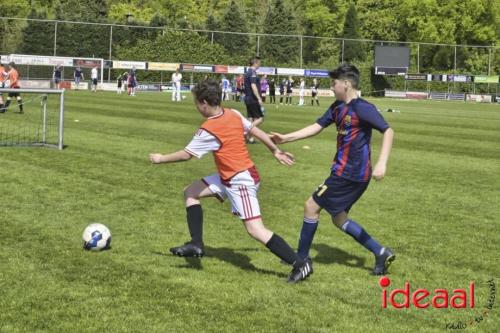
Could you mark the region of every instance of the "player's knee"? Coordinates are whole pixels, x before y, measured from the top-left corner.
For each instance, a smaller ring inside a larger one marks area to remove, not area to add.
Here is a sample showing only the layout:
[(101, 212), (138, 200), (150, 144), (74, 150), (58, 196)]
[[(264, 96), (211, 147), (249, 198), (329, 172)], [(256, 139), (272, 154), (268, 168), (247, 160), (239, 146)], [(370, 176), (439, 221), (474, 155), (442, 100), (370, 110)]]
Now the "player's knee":
[(255, 239), (258, 239), (258, 234), (259, 236), (258, 230), (259, 229), (255, 228), (250, 224), (246, 224), (245, 227), (248, 234), (250, 236)]
[(304, 205), (304, 215), (311, 218), (317, 218), (317, 217), (319, 213), (317, 204), (312, 197), (311, 197), (307, 199)]
[(256, 223), (251, 223), (255, 221), (252, 221), (247, 221), (249, 222), (244, 222), (247, 233), (253, 238), (259, 241), (264, 242), (264, 238), (266, 238), (266, 233), (267, 235), (268, 231), (262, 224), (263, 223), (259, 223), (255, 220)]
[(198, 199), (199, 197), (199, 191), (196, 190), (196, 186), (193, 184), (190, 185), (184, 188), (184, 196), (185, 200), (192, 199)]

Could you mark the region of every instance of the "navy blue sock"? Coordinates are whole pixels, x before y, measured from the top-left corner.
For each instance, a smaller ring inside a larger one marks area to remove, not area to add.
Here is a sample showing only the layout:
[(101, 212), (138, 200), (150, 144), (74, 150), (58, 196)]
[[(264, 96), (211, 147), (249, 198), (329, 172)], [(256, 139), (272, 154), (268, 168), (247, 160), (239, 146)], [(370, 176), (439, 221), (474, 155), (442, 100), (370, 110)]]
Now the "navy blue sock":
[(319, 220), (317, 219), (309, 219), (304, 217), (303, 223), (300, 235), (298, 249), (298, 255), (302, 258), (306, 258), (309, 254), (310, 247), (311, 247), (314, 236), (317, 229)]
[(383, 254), (384, 248), (374, 239), (358, 224), (354, 221), (349, 219), (342, 225), (342, 230), (353, 237), (355, 240), (377, 256)]

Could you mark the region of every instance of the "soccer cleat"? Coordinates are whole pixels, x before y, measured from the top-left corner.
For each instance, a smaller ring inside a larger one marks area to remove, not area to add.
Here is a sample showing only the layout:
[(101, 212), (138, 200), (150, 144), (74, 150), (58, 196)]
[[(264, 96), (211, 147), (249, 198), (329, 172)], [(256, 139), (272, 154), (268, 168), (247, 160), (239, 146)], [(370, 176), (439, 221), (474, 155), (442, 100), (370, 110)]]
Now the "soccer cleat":
[(382, 275), (387, 274), (388, 270), (388, 269), (391, 264), (396, 258), (395, 254), (394, 254), (390, 248), (386, 248), (383, 253), (382, 255), (376, 256), (376, 259), (375, 266), (372, 273), (374, 275)]
[(302, 265), (298, 266), (294, 266), (288, 278), (287, 282), (293, 284), (306, 279), (309, 275), (313, 273), (312, 262), (311, 258), (307, 257), (304, 261)]
[(204, 255), (204, 251), (203, 246), (199, 246), (191, 242), (186, 242), (184, 245), (176, 247), (170, 248), (170, 252), (175, 255), (177, 256), (184, 257), (203, 257)]

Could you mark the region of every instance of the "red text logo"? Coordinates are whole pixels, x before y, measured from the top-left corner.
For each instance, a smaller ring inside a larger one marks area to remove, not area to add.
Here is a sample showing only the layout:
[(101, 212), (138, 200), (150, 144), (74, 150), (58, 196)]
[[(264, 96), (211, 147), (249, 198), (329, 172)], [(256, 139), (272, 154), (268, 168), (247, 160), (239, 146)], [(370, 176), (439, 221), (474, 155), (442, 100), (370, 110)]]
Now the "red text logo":
[[(475, 304), (474, 293), (475, 286), (473, 280), (469, 284), (468, 290), (464, 289), (453, 289), (451, 292), (446, 289), (435, 289), (433, 292), (423, 288), (419, 288), (413, 291), (409, 282), (405, 282), (403, 289), (394, 289), (388, 293), (387, 288), (391, 282), (389, 278), (385, 276), (379, 279), (379, 283), (382, 288), (382, 308), (388, 308), (388, 303), (395, 308), (410, 308), (410, 303), (417, 308), (427, 308), (431, 306), (434, 308), (449, 308), (449, 307), (457, 309), (464, 308), (474, 308)], [(403, 295), (402, 303), (395, 300), (398, 295)]]

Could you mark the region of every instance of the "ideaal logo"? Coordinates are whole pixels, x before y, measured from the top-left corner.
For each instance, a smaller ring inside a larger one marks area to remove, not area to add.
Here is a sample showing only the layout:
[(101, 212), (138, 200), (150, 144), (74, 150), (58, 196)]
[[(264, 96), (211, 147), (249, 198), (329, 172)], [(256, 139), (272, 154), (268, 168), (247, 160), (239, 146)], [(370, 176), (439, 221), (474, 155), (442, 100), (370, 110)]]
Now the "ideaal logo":
[[(398, 289), (394, 289), (388, 294), (387, 288), (391, 283), (390, 279), (385, 276), (380, 278), (379, 284), (382, 288), (382, 308), (387, 309), (388, 305), (398, 309), (410, 307), (410, 301), (414, 308), (421, 309), (431, 307), (438, 309), (442, 308), (467, 309), (475, 309), (475, 282), (471, 281), (467, 288), (455, 289), (451, 291), (442, 288), (436, 289), (432, 292), (424, 288), (417, 288), (413, 293), (409, 282), (405, 282), (404, 288)], [(493, 278), (486, 282), (489, 292), (489, 296), (486, 304), (479, 314), (468, 321), (462, 321), (446, 324), (446, 329), (465, 329), (481, 322), (489, 315), (493, 308), (495, 302), (496, 292), (496, 288)], [(403, 295), (403, 301), (399, 303), (396, 300), (397, 295)]]
[[(410, 283), (406, 281), (403, 289), (393, 289), (389, 295), (389, 303), (395, 308), (410, 308), (410, 300), (415, 308), (426, 308), (432, 305), (435, 308), (447, 308), (450, 306), (453, 308), (475, 308), (475, 295), (474, 293), (475, 285), (473, 281), (471, 281), (468, 286), (468, 290), (464, 289), (454, 289), (451, 294), (451, 298), (449, 298), (450, 294), (447, 289), (435, 289), (433, 293), (423, 288), (419, 288), (412, 292), (411, 291)], [(390, 285), (391, 281), (388, 277), (384, 276), (379, 281), (380, 286), (383, 288), (382, 293), (382, 308), (387, 308), (388, 297), (386, 288)], [(404, 301), (401, 303), (396, 302), (395, 297), (400, 294), (404, 296)], [(429, 295), (431, 297), (430, 302), (428, 299)]]

